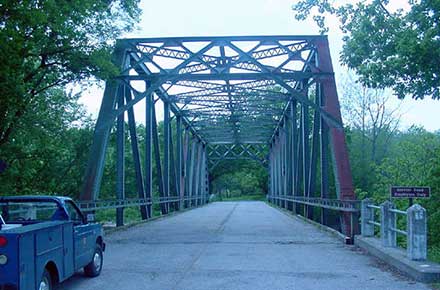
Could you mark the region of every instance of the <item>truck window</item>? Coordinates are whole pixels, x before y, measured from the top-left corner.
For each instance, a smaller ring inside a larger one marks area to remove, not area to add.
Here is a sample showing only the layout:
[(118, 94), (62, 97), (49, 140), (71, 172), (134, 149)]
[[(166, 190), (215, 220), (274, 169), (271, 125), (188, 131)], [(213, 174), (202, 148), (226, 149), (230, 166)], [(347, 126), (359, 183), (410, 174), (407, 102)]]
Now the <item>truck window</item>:
[(79, 224), (83, 223), (83, 217), (81, 213), (73, 203), (72, 201), (66, 201), (65, 205), (70, 218), (75, 224)]
[(50, 221), (54, 213), (59, 208), (55, 202), (33, 202), (23, 201), (21, 202), (4, 202), (0, 203), (1, 214), (5, 222), (5, 223), (24, 222), (33, 222)]

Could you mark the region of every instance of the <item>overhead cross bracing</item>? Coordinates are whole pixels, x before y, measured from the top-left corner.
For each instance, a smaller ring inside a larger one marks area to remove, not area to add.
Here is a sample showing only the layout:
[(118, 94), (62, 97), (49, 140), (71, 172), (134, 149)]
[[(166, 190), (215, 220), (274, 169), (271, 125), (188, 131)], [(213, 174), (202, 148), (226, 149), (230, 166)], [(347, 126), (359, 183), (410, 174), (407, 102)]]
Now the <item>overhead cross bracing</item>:
[[(314, 81), (312, 77), (320, 74), (315, 64), (316, 60), (314, 56), (316, 49), (312, 41), (313, 37), (303, 37), (291, 36), (273, 37), (214, 37), (135, 39), (121, 40), (119, 45), (126, 51), (126, 67), (120, 77), (126, 81), (140, 80), (148, 82), (151, 91), (161, 90), (160, 97), (175, 104), (175, 113), (182, 115), (205, 143), (228, 143), (232, 144), (262, 142), (269, 142), (289, 100), (297, 96), (302, 97), (307, 86)], [(140, 97), (144, 92), (135, 89), (135, 84), (132, 88)]]

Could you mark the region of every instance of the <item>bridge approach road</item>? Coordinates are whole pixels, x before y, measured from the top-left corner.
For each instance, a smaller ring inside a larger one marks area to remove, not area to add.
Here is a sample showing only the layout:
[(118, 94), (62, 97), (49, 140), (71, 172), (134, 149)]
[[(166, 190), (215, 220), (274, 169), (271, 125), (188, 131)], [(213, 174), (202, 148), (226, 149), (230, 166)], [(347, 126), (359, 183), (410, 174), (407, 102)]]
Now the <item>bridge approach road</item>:
[(349, 246), (345, 246), (333, 236), (297, 218), (289, 216), (263, 202), (218, 202), (199, 208), (115, 232), (107, 236), (107, 248), (103, 271), (100, 277), (90, 279), (78, 274), (61, 285), (58, 289), (71, 290), (122, 290), (289, 290), (362, 290), (429, 290), (428, 286), (407, 279), (380, 267), (377, 261)]

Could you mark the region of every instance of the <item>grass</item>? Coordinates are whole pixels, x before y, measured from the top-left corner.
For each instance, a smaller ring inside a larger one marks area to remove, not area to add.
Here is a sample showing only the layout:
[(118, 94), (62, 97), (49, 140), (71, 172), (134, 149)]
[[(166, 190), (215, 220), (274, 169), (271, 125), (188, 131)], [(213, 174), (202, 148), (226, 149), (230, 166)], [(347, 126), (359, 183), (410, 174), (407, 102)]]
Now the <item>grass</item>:
[[(105, 209), (103, 210), (98, 210), (95, 217), (97, 222), (102, 223), (115, 223), (116, 221), (116, 210), (114, 209)], [(141, 220), (141, 217), (140, 212), (138, 207), (131, 207), (129, 208), (125, 208), (124, 211), (124, 223), (130, 223)]]
[[(103, 223), (108, 223), (115, 224), (116, 222), (116, 209), (105, 209), (103, 210), (98, 210), (95, 215), (96, 222)], [(141, 216), (140, 212), (139, 207), (128, 207), (124, 209), (124, 224), (128, 224), (133, 223), (139, 221), (141, 221)], [(163, 214), (161, 214), (160, 205), (158, 204), (154, 204), (153, 207), (153, 216), (159, 216)]]

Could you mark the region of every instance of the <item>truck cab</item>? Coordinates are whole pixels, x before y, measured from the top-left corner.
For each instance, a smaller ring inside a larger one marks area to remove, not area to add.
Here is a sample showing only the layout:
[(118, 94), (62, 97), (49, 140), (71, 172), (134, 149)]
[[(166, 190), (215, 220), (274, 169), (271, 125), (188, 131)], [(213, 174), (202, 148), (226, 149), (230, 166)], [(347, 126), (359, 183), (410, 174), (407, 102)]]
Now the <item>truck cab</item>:
[(86, 276), (94, 277), (99, 275), (102, 268), (105, 246), (102, 226), (96, 223), (89, 222), (73, 200), (67, 197), (39, 196), (15, 196), (11, 197), (0, 197), (0, 290), (52, 290), (54, 286), (70, 277), (76, 272), (83, 269)]

